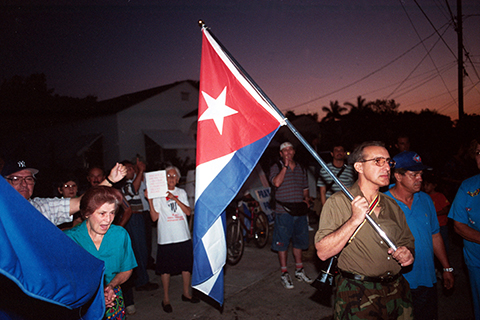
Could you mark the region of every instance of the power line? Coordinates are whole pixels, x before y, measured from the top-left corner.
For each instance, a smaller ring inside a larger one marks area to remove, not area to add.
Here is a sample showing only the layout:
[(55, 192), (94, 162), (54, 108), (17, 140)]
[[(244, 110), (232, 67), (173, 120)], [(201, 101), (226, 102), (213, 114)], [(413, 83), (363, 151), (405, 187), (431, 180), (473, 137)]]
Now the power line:
[[(480, 81), (480, 76), (473, 61), (472, 61), (470, 53), (467, 50), (465, 46), (464, 40), (462, 38), (462, 46), (465, 56), (470, 63), (473, 69), (475, 74), (476, 74), (478, 80), (479, 79)], [(469, 18), (472, 16), (479, 16), (477, 15), (468, 15), (470, 16), (465, 16), (465, 21), (468, 17)], [(469, 77), (468, 73), (467, 76)]]
[[(448, 92), (450, 92), (450, 91), (443, 78), (438, 71), (438, 69), (434, 60), (430, 54), (430, 53), (439, 41), (441, 39), (443, 39), (443, 34), (445, 34), (448, 29), (449, 28), (445, 28), (444, 32), (440, 35), (439, 33), (439, 38), (434, 44), (431, 48), (432, 49), (428, 50), (424, 42), (425, 41), (421, 41), (423, 46), (427, 53), (424, 57), (411, 72), (405, 79), (404, 81), (406, 81), (421, 64), (426, 57), (428, 56), (430, 59), (441, 79), (441, 80)], [(401, 1), (400, 2), (404, 11), (418, 38), (421, 40), (421, 38), (418, 32), (405, 7)], [(387, 98), (395, 93), (395, 92), (403, 83), (403, 82), (387, 97)], [(454, 100), (454, 98), (450, 93), (452, 100)]]
[[(417, 5), (420, 10), (423, 14), (432, 27), (439, 36), (442, 41), (446, 46), (455, 58), (457, 58), (452, 50), (443, 38), (442, 35), (439, 34), (438, 31), (429, 18), (420, 6), (417, 1), (418, 0), (414, 0), (414, 1)], [(403, 7), (403, 4), (402, 5)]]
[[(422, 43), (420, 42), (415, 45), (403, 53), (386, 64), (377, 69), (363, 77), (357, 80), (338, 89), (332, 91), (320, 96), (305, 102), (296, 105), (289, 108), (291, 110), (306, 105), (324, 98), (353, 86), (379, 72), (392, 64), (412, 51)], [(424, 41), (430, 38), (435, 35), (435, 32), (434, 32), (423, 40)]]
[[(429, 97), (411, 104), (404, 106), (404, 108), (410, 108), (426, 101), (427, 101), (441, 97), (446, 95), (450, 93), (446, 92), (443, 92), (443, 93), (433, 96)], [(448, 109), (448, 108), (456, 106), (457, 101), (455, 99), (454, 101), (450, 101), (435, 109), (437, 112), (441, 113)], [(465, 96), (469, 93), (474, 89), (476, 89), (476, 87), (480, 82), (480, 80), (479, 82), (472, 84), (470, 88), (466, 89)]]
[[(438, 74), (439, 71), (435, 70), (435, 72), (423, 78), (418, 82), (412, 84), (406, 87), (397, 95), (392, 99), (397, 99), (402, 96), (415, 90), (418, 89), (427, 83), (437, 78)], [(457, 63), (452, 63), (442, 68), (442, 73), (447, 71), (455, 67)]]
[[(444, 5), (443, 7), (440, 0), (434, 0), (436, 6), (446, 19), (448, 20), (452, 17), (449, 17), (449, 8), (447, 9), (445, 9)], [(447, 3), (447, 8), (448, 6), (448, 1)]]
[[(425, 77), (429, 80), (433, 75), (437, 73), (437, 72), (434, 68), (433, 70), (429, 70), (415, 76), (409, 78), (411, 79), (408, 80), (412, 80), (416, 79), (421, 78), (420, 81), (414, 83), (404, 88), (404, 90), (412, 87), (415, 86), (419, 88), (418, 84), (422, 83), (423, 85)], [(374, 90), (365, 93), (359, 94), (362, 96), (370, 95), (370, 94), (390, 88), (404, 82), (403, 80), (402, 80)], [(451, 62), (441, 67), (440, 68), (440, 72), (442, 73), (447, 71), (456, 66), (456, 62)], [(402, 94), (404, 93), (400, 93), (397, 97), (404, 95)], [(359, 95), (358, 94), (353, 97), (354, 98)], [(387, 97), (383, 98), (387, 100)]]

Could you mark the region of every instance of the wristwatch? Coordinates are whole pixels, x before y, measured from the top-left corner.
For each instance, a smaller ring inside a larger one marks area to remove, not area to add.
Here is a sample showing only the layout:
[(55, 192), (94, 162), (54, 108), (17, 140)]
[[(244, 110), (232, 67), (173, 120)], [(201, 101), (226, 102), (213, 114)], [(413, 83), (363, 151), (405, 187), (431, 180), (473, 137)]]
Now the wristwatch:
[(446, 272), (452, 272), (455, 270), (451, 267), (449, 268), (443, 268), (443, 271)]

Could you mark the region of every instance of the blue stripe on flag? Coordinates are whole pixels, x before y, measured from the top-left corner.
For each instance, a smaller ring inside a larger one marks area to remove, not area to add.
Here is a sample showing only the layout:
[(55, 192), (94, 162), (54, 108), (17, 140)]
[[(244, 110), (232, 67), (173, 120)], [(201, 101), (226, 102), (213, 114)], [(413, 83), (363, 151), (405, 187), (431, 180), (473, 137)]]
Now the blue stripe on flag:
[(197, 263), (194, 263), (193, 267), (192, 276), (192, 285), (196, 285), (205, 281), (213, 275), (210, 265), (206, 250), (201, 239), (195, 240), (195, 234), (194, 236), (194, 241), (196, 244), (194, 251), (194, 258)]
[[(219, 243), (209, 249), (203, 241), (204, 237), (236, 195), (256, 165), (264, 151), (279, 128), (259, 140), (238, 150), (229, 162), (212, 181), (197, 200), (195, 206), (195, 213), (193, 242), (194, 246), (194, 264), (192, 276), (192, 286), (198, 286), (214, 276), (216, 272), (222, 272), (217, 278), (216, 283), (212, 285), (211, 290), (206, 292), (202, 290), (223, 305), (223, 273), (222, 269), (225, 263), (225, 258), (220, 261), (212, 261), (209, 257), (226, 257), (225, 234), (225, 227), (223, 227), (223, 234), (215, 235), (216, 240), (223, 241), (223, 245)], [(222, 252), (215, 252), (215, 250), (222, 250)]]
[(218, 217), (227, 207), (237, 194), (239, 190), (248, 177), (266, 148), (278, 129), (263, 138), (237, 151), (231, 160), (204, 191), (200, 197), (196, 200), (195, 207), (195, 216), (196, 214), (194, 237), (202, 238)]
[(222, 268), (215, 284), (210, 292), (210, 297), (211, 297), (217, 301), (222, 305), (224, 301), (223, 296), (224, 298), (224, 272)]

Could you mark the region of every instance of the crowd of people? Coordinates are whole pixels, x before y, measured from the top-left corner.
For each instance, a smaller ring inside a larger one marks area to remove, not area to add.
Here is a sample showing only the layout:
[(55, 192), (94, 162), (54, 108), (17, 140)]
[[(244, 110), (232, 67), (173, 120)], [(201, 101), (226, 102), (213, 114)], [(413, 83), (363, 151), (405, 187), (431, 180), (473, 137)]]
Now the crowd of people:
[[(453, 288), (455, 281), (453, 269), (448, 256), (448, 217), (452, 220), (455, 232), (464, 239), (464, 256), (468, 271), (473, 300), (475, 319), (480, 319), (479, 271), (478, 247), (480, 243), (480, 229), (477, 222), (480, 208), (480, 174), (463, 181), (451, 206), (448, 199), (438, 188), (440, 179), (437, 172), (423, 163), (419, 154), (411, 150), (408, 137), (403, 136), (397, 145), (398, 153), (392, 158), (382, 142), (375, 140), (358, 145), (349, 157), (349, 161), (358, 176), (357, 180), (349, 189), (355, 199), (351, 202), (343, 192), (334, 193), (323, 204), (318, 231), (315, 236), (315, 244), (319, 258), (323, 260), (338, 255), (338, 275), (336, 281), (334, 313), (335, 319), (355, 318), (362, 319), (438, 319), (437, 279), (441, 279), (446, 290)], [(470, 154), (480, 170), (480, 139), (472, 140)], [(396, 247), (392, 249), (384, 237), (372, 226), (365, 222), (366, 214), (370, 216), (381, 228)], [(319, 186), (324, 187), (323, 181)]]
[[(138, 159), (133, 163), (126, 160), (116, 164), (107, 176), (101, 167), (91, 166), (85, 176), (89, 184), (85, 192), (79, 194), (79, 184), (76, 178), (68, 175), (59, 183), (57, 191), (60, 196), (49, 198), (33, 197), (38, 170), (21, 158), (6, 160), (1, 169), (2, 177), (19, 193), (49, 220), (63, 230), (65, 234), (91, 254), (105, 263), (104, 290), (106, 314), (105, 319), (125, 319), (126, 315), (136, 313), (133, 291), (151, 291), (159, 289), (159, 285), (150, 281), (147, 268), (154, 269), (161, 277), (164, 290), (163, 308), (165, 312), (172, 312), (168, 291), (170, 275), (182, 274), (184, 285), (182, 301), (196, 303), (200, 300), (190, 292), (193, 257), (193, 249), (187, 219), (191, 212), (185, 190), (175, 187), (180, 178), (180, 170), (175, 167), (167, 167), (166, 172), (166, 179), (168, 183), (168, 194), (161, 199), (148, 199), (144, 174), (146, 167), (144, 163)], [(158, 248), (156, 266), (152, 257), (152, 221), (158, 221)]]
[[(300, 282), (313, 283), (303, 268), (302, 252), (309, 247), (309, 213), (316, 199), (319, 215), (319, 223), (314, 242), (318, 257), (323, 261), (335, 257), (338, 261), (338, 275), (336, 279), (334, 318), (383, 319), (438, 319), (437, 279), (441, 279), (444, 287), (450, 290), (455, 284), (454, 271), (449, 259), (449, 223), (464, 242), (464, 257), (468, 270), (476, 319), (480, 319), (480, 229), (478, 221), (480, 209), (480, 174), (470, 177), (460, 184), (454, 200), (439, 187), (442, 180), (441, 174), (424, 163), (420, 155), (412, 150), (408, 137), (401, 135), (395, 145), (398, 152), (392, 157), (382, 141), (370, 141), (358, 144), (348, 157), (344, 144), (338, 143), (331, 145), (332, 161), (318, 171), (318, 198), (312, 199), (308, 190), (307, 170), (295, 159), (296, 149), (288, 140), (280, 145), (278, 158), (269, 170), (275, 218), (271, 250), (277, 253), (280, 266), (280, 282), (287, 289), (292, 289), (294, 285), (287, 268), (288, 250), (291, 244), (295, 266), (294, 278)], [(58, 198), (32, 198), (38, 171), (22, 159), (7, 159), (0, 172), (14, 189), (68, 236), (94, 256), (105, 262), (104, 290), (106, 317), (110, 319), (124, 319), (126, 315), (135, 313), (134, 291), (154, 291), (160, 286), (150, 281), (147, 269), (152, 269), (160, 276), (163, 289), (162, 309), (168, 313), (173, 312), (169, 290), (170, 276), (181, 274), (183, 282), (182, 302), (199, 303), (191, 288), (193, 250), (188, 218), (192, 213), (186, 192), (177, 187), (181, 176), (180, 169), (171, 166), (166, 168), (167, 196), (149, 200), (145, 177), (146, 165), (138, 158), (134, 162), (126, 160), (116, 164), (107, 175), (102, 167), (92, 166), (85, 175), (90, 187), (81, 193), (77, 178), (68, 175), (57, 185)], [(472, 141), (470, 153), (480, 170), (480, 139)], [(152, 258), (152, 225), (155, 221), (157, 225), (157, 259)], [(352, 201), (333, 180), (338, 180), (351, 192)]]

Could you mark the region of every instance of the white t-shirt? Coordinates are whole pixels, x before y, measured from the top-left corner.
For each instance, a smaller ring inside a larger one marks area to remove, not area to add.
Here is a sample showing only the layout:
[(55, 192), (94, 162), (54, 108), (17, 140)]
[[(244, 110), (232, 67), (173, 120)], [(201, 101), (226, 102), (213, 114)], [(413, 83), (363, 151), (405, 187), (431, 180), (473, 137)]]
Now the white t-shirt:
[[(159, 214), (159, 218), (157, 222), (157, 231), (158, 235), (157, 239), (157, 243), (162, 245), (166, 244), (183, 242), (191, 239), (187, 218), (186, 214), (181, 209), (173, 199), (168, 199), (164, 197), (153, 199), (154, 208)], [(175, 189), (169, 191), (178, 198), (181, 202), (187, 206), (189, 206), (187, 194), (185, 190), (175, 187)]]

